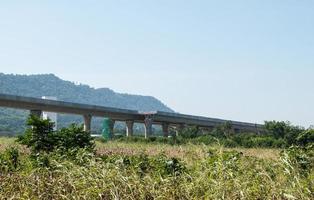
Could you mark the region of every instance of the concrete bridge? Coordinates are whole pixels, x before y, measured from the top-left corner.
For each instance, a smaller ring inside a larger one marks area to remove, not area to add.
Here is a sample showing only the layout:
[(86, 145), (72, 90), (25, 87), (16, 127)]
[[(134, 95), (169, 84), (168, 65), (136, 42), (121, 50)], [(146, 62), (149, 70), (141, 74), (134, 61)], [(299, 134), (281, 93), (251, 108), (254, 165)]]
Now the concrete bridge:
[[(4, 107), (20, 109), (29, 110), (31, 114), (41, 117), (43, 111), (72, 114), (81, 115), (84, 117), (84, 127), (85, 131), (90, 131), (91, 125), (91, 120), (93, 116), (98, 117), (109, 117), (113, 122), (118, 121), (126, 121), (126, 136), (132, 136), (134, 123), (144, 123), (145, 127), (145, 139), (153, 134), (152, 124), (157, 124), (162, 126), (163, 134), (166, 138), (169, 134), (169, 127), (174, 126), (178, 131), (186, 126), (195, 126), (206, 129), (211, 129), (226, 122), (230, 122), (233, 129), (237, 132), (253, 132), (258, 133), (263, 130), (263, 125), (257, 124), (234, 121), (211, 118), (181, 114), (156, 111), (157, 112), (141, 112), (133, 110), (121, 109), (116, 108), (93, 105), (75, 103), (27, 97), (3, 94), (0, 94), (0, 107)], [(114, 122), (111, 128), (113, 129)]]

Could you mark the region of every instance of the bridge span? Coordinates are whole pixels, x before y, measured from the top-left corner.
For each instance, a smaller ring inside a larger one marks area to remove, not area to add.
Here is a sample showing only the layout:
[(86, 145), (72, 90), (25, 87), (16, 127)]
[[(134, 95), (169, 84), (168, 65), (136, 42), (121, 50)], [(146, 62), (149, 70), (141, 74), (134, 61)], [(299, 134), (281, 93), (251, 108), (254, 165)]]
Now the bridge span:
[(91, 125), (91, 120), (93, 116), (98, 117), (107, 117), (114, 121), (126, 121), (126, 136), (132, 136), (134, 123), (144, 123), (145, 129), (145, 139), (153, 134), (152, 124), (157, 124), (162, 126), (163, 134), (166, 138), (169, 134), (169, 127), (174, 126), (178, 131), (186, 126), (196, 126), (200, 128), (211, 129), (224, 123), (229, 122), (234, 130), (237, 132), (253, 132), (258, 133), (263, 131), (263, 125), (257, 124), (212, 118), (174, 113), (156, 111), (152, 112), (143, 112), (132, 110), (93, 105), (51, 100), (5, 94), (0, 94), (0, 107), (14, 108), (19, 109), (30, 110), (30, 114), (32, 114), (41, 117), (43, 111), (71, 114), (82, 115), (84, 118), (84, 128), (86, 131), (90, 131)]

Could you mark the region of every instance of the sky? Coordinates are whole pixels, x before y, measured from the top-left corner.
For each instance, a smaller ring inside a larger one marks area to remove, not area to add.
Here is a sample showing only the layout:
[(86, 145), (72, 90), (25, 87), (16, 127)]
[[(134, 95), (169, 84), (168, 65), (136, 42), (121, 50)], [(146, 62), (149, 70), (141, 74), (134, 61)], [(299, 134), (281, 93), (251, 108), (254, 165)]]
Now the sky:
[(266, 120), (282, 120), (307, 127), (314, 122), (314, 0), (215, 0), (140, 0), (95, 0), (85, 1), (81, 0), (25, 1), (11, 0), (9, 1), (0, 1), (0, 72), (12, 74), (38, 74), (53, 73), (63, 79), (86, 84), (96, 88), (107, 87), (119, 92), (154, 96), (179, 113), (258, 123), (262, 123)]

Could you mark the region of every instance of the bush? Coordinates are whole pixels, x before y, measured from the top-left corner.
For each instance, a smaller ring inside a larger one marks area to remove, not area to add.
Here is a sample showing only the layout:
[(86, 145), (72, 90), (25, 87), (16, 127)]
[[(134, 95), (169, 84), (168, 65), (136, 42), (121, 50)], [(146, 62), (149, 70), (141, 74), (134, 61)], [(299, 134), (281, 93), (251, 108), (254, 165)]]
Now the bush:
[(308, 129), (310, 130), (307, 130), (301, 133), (297, 138), (298, 145), (299, 144), (303, 146), (305, 146), (309, 144), (314, 143), (314, 130), (312, 129)]
[(55, 147), (59, 149), (67, 149), (84, 148), (88, 150), (93, 150), (95, 145), (92, 139), (91, 135), (83, 130), (83, 126), (78, 126), (74, 124), (72, 124), (67, 128), (63, 128), (60, 130), (56, 132), (56, 138), (57, 138)]
[(91, 151), (94, 149), (94, 143), (92, 139), (91, 135), (83, 130), (83, 126), (79, 126), (74, 124), (67, 128), (63, 128), (58, 131), (53, 131), (54, 124), (48, 119), (44, 120), (32, 115), (29, 118), (27, 124), (32, 127), (27, 129), (24, 135), (20, 136), (17, 141), (22, 144), (27, 145), (27, 147), (31, 148), (32, 153), (36, 154), (40, 152), (46, 152), (48, 153), (57, 149), (61, 150), (66, 151), (70, 149), (80, 148), (84, 148)]
[(56, 134), (54, 134), (53, 127), (54, 127), (54, 123), (49, 120), (50, 119), (44, 120), (39, 118), (34, 115), (32, 115), (28, 118), (27, 123), (27, 125), (32, 127), (26, 130), (25, 134), (18, 137), (18, 142), (25, 145), (30, 148), (33, 152), (37, 152), (42, 151), (49, 152), (53, 150), (56, 143)]
[(185, 128), (182, 130), (181, 137), (190, 139), (192, 138), (196, 138), (198, 135), (199, 130), (196, 126), (192, 126), (192, 127)]
[(2, 171), (3, 172), (8, 172), (17, 170), (20, 164), (20, 158), (19, 160), (20, 155), (19, 151), (17, 147), (9, 147), (1, 154), (0, 155), (0, 175)]
[(297, 143), (297, 138), (304, 130), (304, 128), (297, 126), (292, 126), (290, 122), (276, 121), (266, 121), (265, 123), (265, 127), (268, 133), (269, 134), (277, 139), (283, 138), (286, 142), (286, 145), (289, 146)]
[(292, 170), (298, 170), (298, 173), (300, 173), (304, 175), (309, 175), (307, 174), (311, 173), (314, 168), (314, 145), (309, 145), (307, 146), (302, 148), (298, 146), (292, 146), (282, 152), (281, 153), (281, 160), (285, 162), (284, 163), (287, 172), (291, 173)]
[(195, 144), (203, 144), (208, 145), (213, 144), (218, 142), (218, 139), (210, 135), (205, 135), (201, 136), (194, 138), (190, 140), (185, 139), (189, 142)]

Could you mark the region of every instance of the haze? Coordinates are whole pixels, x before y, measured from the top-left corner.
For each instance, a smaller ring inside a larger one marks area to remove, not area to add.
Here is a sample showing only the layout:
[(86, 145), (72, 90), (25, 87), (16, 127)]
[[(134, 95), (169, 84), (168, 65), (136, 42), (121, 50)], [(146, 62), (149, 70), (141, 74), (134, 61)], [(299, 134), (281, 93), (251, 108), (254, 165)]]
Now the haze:
[(260, 1), (177, 1), (173, 0), (145, 1), (57, 1), (12, 1), (0, 2), (0, 73), (32, 74), (53, 73), (66, 80), (87, 84), (93, 87), (108, 87), (119, 92), (154, 96), (176, 111), (181, 113), (261, 123), (265, 120), (287, 120), (306, 127), (314, 123), (314, 94), (313, 90), (314, 82), (314, 2), (309, 0), (299, 1), (294, 0)]

